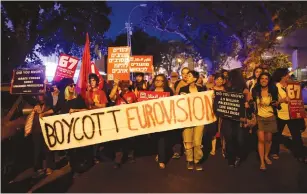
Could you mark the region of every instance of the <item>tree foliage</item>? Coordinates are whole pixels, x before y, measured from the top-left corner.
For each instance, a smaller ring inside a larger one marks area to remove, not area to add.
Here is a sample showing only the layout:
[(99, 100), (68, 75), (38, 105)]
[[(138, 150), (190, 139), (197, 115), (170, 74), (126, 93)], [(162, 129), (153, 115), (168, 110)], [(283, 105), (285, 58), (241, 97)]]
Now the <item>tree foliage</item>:
[[(93, 43), (102, 41), (104, 32), (108, 30), (110, 23), (108, 16), (111, 12), (111, 8), (107, 7), (106, 2), (101, 1), (79, 2), (30, 2), (1, 2), (2, 42), (2, 48), (6, 48), (2, 50), (2, 69), (8, 70), (10, 74), (11, 69), (17, 66), (25, 65), (25, 61), (28, 57), (33, 64), (33, 60), (37, 59), (35, 52), (40, 52), (42, 55), (47, 56), (53, 53), (58, 53), (63, 52), (70, 55), (76, 49), (84, 44), (86, 31), (88, 32)], [(38, 60), (36, 60), (37, 64), (42, 63)]]
[(276, 43), (276, 37), (281, 34), (285, 35), (291, 31), (306, 24), (306, 2), (265, 2), (261, 1), (257, 2), (205, 2), (159, 2), (151, 3), (151, 8), (148, 13), (143, 19), (144, 25), (153, 27), (159, 30), (177, 34), (181, 36), (186, 43), (191, 45), (204, 57), (210, 58), (216, 66), (221, 64), (221, 54), (226, 55), (238, 55), (242, 62), (251, 52), (258, 51), (255, 55), (259, 55), (267, 49), (273, 47)]

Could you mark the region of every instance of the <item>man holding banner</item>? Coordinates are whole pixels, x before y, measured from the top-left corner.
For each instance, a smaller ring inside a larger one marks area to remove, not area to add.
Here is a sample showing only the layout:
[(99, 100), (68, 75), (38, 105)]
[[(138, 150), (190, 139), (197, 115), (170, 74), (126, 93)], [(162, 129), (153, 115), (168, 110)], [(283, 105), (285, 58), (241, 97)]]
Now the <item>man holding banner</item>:
[[(92, 74), (89, 74), (89, 85), (88, 89), (86, 93), (86, 97), (85, 102), (87, 106), (87, 108), (91, 110), (101, 108), (105, 108), (108, 101), (106, 95), (104, 91), (99, 89), (99, 80), (98, 76), (94, 73), (90, 73)], [(97, 144), (93, 146), (94, 156), (94, 161), (97, 165), (99, 162), (98, 155), (97, 151), (98, 152), (100, 145), (101, 144)]]

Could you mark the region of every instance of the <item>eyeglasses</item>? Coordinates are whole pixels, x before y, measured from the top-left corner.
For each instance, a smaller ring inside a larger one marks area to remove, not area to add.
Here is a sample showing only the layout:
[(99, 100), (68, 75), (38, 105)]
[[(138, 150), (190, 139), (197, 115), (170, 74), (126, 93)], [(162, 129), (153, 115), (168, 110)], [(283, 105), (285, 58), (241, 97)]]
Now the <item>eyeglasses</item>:
[(75, 84), (70, 84), (69, 86), (71, 87), (75, 87), (77, 85)]

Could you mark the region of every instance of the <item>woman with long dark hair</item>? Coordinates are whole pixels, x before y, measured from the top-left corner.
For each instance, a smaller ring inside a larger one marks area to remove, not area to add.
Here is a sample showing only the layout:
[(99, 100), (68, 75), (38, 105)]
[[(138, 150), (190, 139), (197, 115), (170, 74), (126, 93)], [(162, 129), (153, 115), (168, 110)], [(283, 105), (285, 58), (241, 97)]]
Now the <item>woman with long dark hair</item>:
[(257, 108), (257, 120), (258, 128), (257, 132), (258, 140), (258, 152), (260, 159), (260, 170), (266, 170), (266, 166), (265, 163), (270, 165), (273, 162), (269, 158), (270, 148), (271, 150), (272, 137), (272, 133), (277, 132), (277, 126), (275, 112), (276, 114), (276, 109), (278, 105), (278, 92), (276, 87), (271, 81), (271, 77), (269, 73), (262, 73), (258, 78), (257, 83), (252, 92), (254, 101), (256, 102)]
[[(225, 137), (226, 145), (226, 150), (228, 162), (229, 167), (237, 167), (245, 156), (244, 141), (246, 130), (241, 128), (241, 123), (240, 121), (232, 120), (225, 118), (224, 118), (222, 122), (221, 131), (224, 137)], [(243, 93), (245, 96), (245, 107), (248, 108), (248, 102), (252, 99), (250, 93), (247, 88), (246, 85), (245, 81), (243, 77), (240, 69), (235, 69), (229, 72), (229, 76), (228, 85), (224, 89), (228, 92)]]
[(256, 67), (253, 72), (253, 77), (252, 75), (251, 79), (246, 82), (248, 88), (251, 93), (253, 88), (254, 88), (258, 81), (258, 79), (260, 75), (263, 71), (264, 70), (260, 67)]
[[(159, 168), (162, 169), (166, 168), (165, 167), (166, 160), (166, 156), (168, 148), (170, 148), (169, 143), (170, 137), (172, 133), (173, 135), (172, 131), (165, 131), (167, 132), (162, 132), (154, 134), (153, 135), (154, 139), (157, 139), (158, 154), (156, 158), (156, 160), (159, 164)], [(158, 74), (160, 75), (156, 75), (153, 80), (153, 83), (150, 89), (151, 91), (160, 92), (169, 92), (171, 97), (172, 96), (174, 95), (173, 91), (168, 85), (168, 81), (164, 74)]]
[(287, 94), (287, 88), (289, 77), (290, 79), (289, 70), (286, 68), (279, 68), (274, 72), (273, 77), (273, 81), (275, 82), (278, 89), (280, 108), (277, 112), (278, 117), (277, 122), (278, 132), (273, 135), (273, 139), (271, 151), (273, 159), (279, 159), (279, 146), (282, 132), (286, 124), (290, 131), (292, 137), (293, 149), (293, 154), (300, 162), (307, 163), (307, 159), (304, 152), (304, 148), (301, 135), (301, 131), (305, 131), (305, 126), (304, 119), (291, 119), (289, 112), (288, 104), (290, 100)]

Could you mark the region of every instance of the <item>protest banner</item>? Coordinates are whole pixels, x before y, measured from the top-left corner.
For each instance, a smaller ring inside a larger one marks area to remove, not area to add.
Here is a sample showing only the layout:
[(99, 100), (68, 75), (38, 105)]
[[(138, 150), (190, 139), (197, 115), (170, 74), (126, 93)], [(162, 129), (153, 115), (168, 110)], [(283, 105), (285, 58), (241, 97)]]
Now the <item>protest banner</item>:
[(116, 140), (147, 134), (189, 127), (209, 124), (216, 121), (212, 105), (212, 101), (213, 91), (207, 91), (205, 92), (193, 93), (186, 95), (181, 95), (129, 104), (80, 112), (69, 114), (64, 114), (40, 118), (40, 123), (45, 141), (50, 150), (62, 150), (80, 147)]
[(118, 79), (121, 80), (130, 80), (130, 71), (129, 67), (130, 57), (130, 47), (109, 47), (108, 50), (108, 62), (107, 79), (110, 80)]
[(304, 107), (304, 103), (302, 98), (302, 94), (301, 87), (299, 82), (289, 82), (287, 86), (287, 96), (288, 96), (290, 100), (288, 104), (290, 116), (291, 119), (296, 119), (305, 118), (306, 116), (305, 108)]
[(57, 67), (53, 81), (59, 82), (62, 78), (73, 78), (78, 64), (79, 63), (79, 59), (75, 57), (70, 56), (65, 54), (61, 54), (59, 58), (58, 66)]
[(239, 121), (240, 119), (245, 117), (245, 108), (244, 104), (245, 102), (245, 98), (244, 94), (240, 93), (236, 93), (219, 91), (215, 91), (214, 106), (214, 108), (216, 116), (224, 118), (228, 118), (230, 119)]
[(170, 95), (170, 93), (168, 92), (163, 92), (147, 91), (138, 91), (138, 100), (139, 102), (144, 101), (155, 99), (161, 98), (164, 97), (169, 97)]
[(45, 89), (44, 85), (45, 75), (45, 67), (43, 66), (44, 67), (32, 68), (25, 68), (13, 70), (13, 78), (10, 90), (11, 94), (39, 94), (44, 93)]
[(130, 59), (130, 72), (137, 72), (148, 73), (152, 73), (153, 71), (153, 56), (148, 56), (145, 55), (141, 56), (131, 56)]

